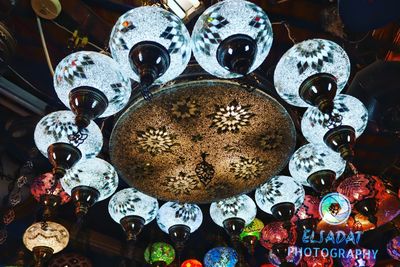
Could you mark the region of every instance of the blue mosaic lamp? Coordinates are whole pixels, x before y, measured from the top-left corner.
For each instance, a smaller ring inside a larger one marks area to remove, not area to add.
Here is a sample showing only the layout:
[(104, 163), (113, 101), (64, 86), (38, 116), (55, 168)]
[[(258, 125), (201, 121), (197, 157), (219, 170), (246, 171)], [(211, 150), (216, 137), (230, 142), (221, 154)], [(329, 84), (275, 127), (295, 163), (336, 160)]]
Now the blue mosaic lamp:
[(210, 250), (205, 254), (204, 261), (204, 266), (207, 267), (235, 267), (235, 266), (238, 261), (238, 256), (237, 252), (233, 249), (229, 247), (217, 247)]

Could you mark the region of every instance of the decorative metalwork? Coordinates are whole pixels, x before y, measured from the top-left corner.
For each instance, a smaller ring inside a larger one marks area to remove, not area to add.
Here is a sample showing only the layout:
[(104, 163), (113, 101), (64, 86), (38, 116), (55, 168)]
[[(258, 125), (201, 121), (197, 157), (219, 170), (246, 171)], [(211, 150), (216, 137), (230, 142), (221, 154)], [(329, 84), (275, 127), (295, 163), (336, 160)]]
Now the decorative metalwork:
[(168, 132), (164, 126), (158, 129), (150, 127), (145, 131), (137, 131), (137, 140), (136, 142), (138, 146), (140, 151), (149, 153), (153, 156), (160, 154), (172, 152), (172, 147), (179, 145), (180, 144), (175, 142), (176, 137)]
[(172, 117), (178, 120), (187, 119), (195, 117), (198, 117), (200, 114), (200, 108), (196, 101), (189, 98), (185, 98), (184, 100), (178, 100), (172, 103), (170, 110)]
[(223, 133), (227, 132), (238, 133), (241, 128), (250, 124), (250, 118), (256, 115), (250, 112), (251, 105), (247, 105), (243, 106), (240, 105), (237, 100), (233, 100), (226, 106), (216, 105), (215, 109), (215, 113), (208, 115), (208, 116), (213, 121), (209, 128), (217, 128), (217, 133)]
[(192, 191), (199, 188), (199, 184), (196, 175), (190, 175), (184, 172), (179, 172), (178, 176), (174, 176), (166, 177), (164, 182), (160, 183), (165, 189), (169, 191), (175, 195), (180, 195), (185, 194), (190, 195)]
[(261, 148), (265, 151), (266, 151), (278, 148), (282, 143), (283, 141), (283, 135), (280, 131), (276, 130), (272, 130), (274, 131), (268, 131), (259, 137), (259, 144)]
[(202, 160), (202, 161), (196, 165), (195, 171), (197, 176), (204, 186), (207, 186), (212, 180), (215, 174), (215, 171), (214, 166), (206, 161), (206, 156), (207, 158), (208, 154), (204, 152), (201, 154)]
[(259, 158), (255, 158), (251, 159), (250, 158), (240, 157), (240, 160), (236, 162), (231, 163), (231, 166), (230, 171), (234, 174), (236, 178), (241, 179), (247, 180), (252, 179), (256, 179), (260, 178), (263, 173), (263, 171), (265, 167), (265, 161), (260, 160)]
[[(250, 93), (238, 83), (224, 80), (176, 81), (177, 82), (155, 89), (151, 104), (139, 98), (124, 112), (115, 125), (110, 140), (110, 155), (112, 163), (119, 171), (123, 179), (131, 186), (146, 194), (168, 201), (183, 203), (208, 203), (238, 195), (250, 191), (281, 171), (286, 165), (295, 145), (295, 129), (290, 117), (284, 108), (273, 98), (256, 88)], [(264, 142), (269, 142), (273, 149), (263, 149), (259, 139), (266, 134), (270, 135)], [(281, 142), (275, 147), (272, 142), (274, 133), (279, 133), (276, 143)], [(204, 160), (200, 157), (204, 151), (209, 154)]]

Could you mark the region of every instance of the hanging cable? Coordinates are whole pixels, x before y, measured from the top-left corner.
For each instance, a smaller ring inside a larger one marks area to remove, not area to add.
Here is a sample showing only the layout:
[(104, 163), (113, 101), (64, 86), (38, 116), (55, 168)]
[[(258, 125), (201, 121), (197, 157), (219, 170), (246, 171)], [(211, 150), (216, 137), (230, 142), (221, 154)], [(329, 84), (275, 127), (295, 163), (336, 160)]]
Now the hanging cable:
[(287, 22), (285, 21), (282, 21), (278, 22), (273, 22), (272, 25), (283, 25), (285, 28), (287, 32), (288, 36), (288, 38), (294, 43), (292, 44), (296, 44), (297, 43), (295, 39), (292, 35), (291, 29), (290, 28)]
[(36, 17), (38, 28), (40, 35), (42, 44), (46, 59), (48, 66), (52, 76), (54, 76), (54, 71), (48, 51), (46, 43), (44, 36), (42, 27), (40, 18), (37, 15)]
[[(53, 20), (51, 20), (53, 24), (54, 24), (65, 31), (71, 34), (72, 36), (73, 32), (72, 31), (62, 25), (61, 25)], [(93, 43), (89, 41), (88, 40), (88, 44), (92, 46), (101, 52), (106, 51), (106, 50)]]

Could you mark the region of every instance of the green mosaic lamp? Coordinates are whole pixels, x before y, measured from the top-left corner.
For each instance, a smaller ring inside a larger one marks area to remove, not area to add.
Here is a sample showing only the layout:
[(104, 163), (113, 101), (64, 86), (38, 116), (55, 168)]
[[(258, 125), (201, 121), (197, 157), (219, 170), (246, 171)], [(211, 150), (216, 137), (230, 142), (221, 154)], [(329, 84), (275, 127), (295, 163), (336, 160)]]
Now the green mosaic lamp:
[(172, 245), (162, 242), (157, 242), (149, 245), (146, 249), (144, 253), (144, 257), (146, 262), (150, 264), (151, 264), (152, 267), (165, 267), (173, 262), (175, 258), (175, 251)]
[(262, 228), (263, 230), (264, 224), (260, 219), (256, 218), (249, 224), (249, 225), (245, 227), (240, 235), (240, 238), (244, 245), (248, 250), (251, 255), (254, 255), (255, 247), (257, 243), (257, 241), (260, 239), (261, 233)]

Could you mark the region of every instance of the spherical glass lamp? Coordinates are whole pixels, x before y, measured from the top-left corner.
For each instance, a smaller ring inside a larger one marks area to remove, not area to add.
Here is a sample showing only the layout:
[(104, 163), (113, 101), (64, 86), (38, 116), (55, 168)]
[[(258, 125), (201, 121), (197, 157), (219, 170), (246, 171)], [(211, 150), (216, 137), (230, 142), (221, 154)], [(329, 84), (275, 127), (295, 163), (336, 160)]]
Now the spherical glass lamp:
[(53, 172), (58, 180), (60, 178), (65, 174), (66, 170), (70, 168), (83, 157), (83, 159), (96, 157), (101, 150), (103, 143), (103, 139), (101, 131), (97, 125), (92, 121), (87, 128), (79, 129), (75, 122), (75, 116), (73, 112), (69, 111), (56, 111), (45, 116), (40, 120), (36, 126), (34, 133), (34, 141), (39, 151), (46, 157), (48, 157), (50, 162), (53, 166)]
[(291, 177), (287, 176), (275, 176), (270, 179), (264, 184), (257, 188), (255, 194), (255, 199), (257, 204), (259, 208), (265, 212), (273, 215), (279, 220), (290, 220), (296, 210), (300, 207), (304, 200), (305, 192), (302, 186)]
[(349, 217), (346, 223), (346, 225), (347, 229), (354, 232), (359, 231), (366, 232), (375, 229), (377, 225), (375, 225), (369, 221), (368, 217), (365, 216), (359, 213), (358, 213)]
[(180, 255), (183, 249), (186, 242), (189, 238), (190, 234), (197, 230), (200, 226), (203, 220), (203, 215), (200, 207), (194, 204), (172, 202), (168, 202), (161, 206), (158, 212), (157, 219), (157, 223), (160, 229), (164, 232), (170, 235), (171, 238), (174, 243), (178, 253)]
[(312, 107), (307, 109), (303, 116), (301, 123), (302, 132), (305, 138), (311, 143), (324, 143), (333, 150), (340, 153), (343, 158), (347, 160), (352, 158), (354, 154), (353, 148), (356, 137), (357, 139), (364, 131), (368, 122), (368, 111), (362, 102), (356, 98), (349, 95), (338, 94), (333, 101), (333, 111), (329, 114), (324, 114), (317, 109)]
[(304, 201), (302, 205), (300, 207), (295, 213), (291, 220), (291, 222), (296, 223), (299, 228), (304, 230), (305, 229), (316, 229), (318, 222), (322, 219), (320, 214), (319, 211), (320, 199), (317, 197), (309, 195), (305, 195)]
[(156, 267), (165, 267), (173, 262), (175, 258), (175, 251), (173, 247), (169, 244), (162, 242), (157, 242), (149, 245), (146, 249), (144, 253), (144, 257), (147, 263), (151, 264), (151, 266)]
[(268, 224), (262, 229), (260, 242), (262, 246), (269, 250), (274, 250), (279, 255), (278, 251), (286, 247), (294, 245), (296, 241), (297, 237), (296, 227), (295, 224), (283, 222), (273, 222)]
[(68, 244), (69, 240), (69, 232), (65, 227), (60, 224), (49, 221), (44, 222), (38, 222), (33, 224), (27, 228), (23, 236), (23, 243), (27, 249), (33, 252), (35, 258), (36, 266), (42, 266), (43, 262), (48, 259), (51, 255), (59, 252), (65, 248)]
[(237, 252), (233, 249), (229, 247), (217, 247), (210, 250), (206, 253), (203, 261), (205, 267), (235, 267), (235, 266), (238, 261), (238, 256)]
[(144, 226), (156, 218), (159, 205), (157, 199), (140, 192), (134, 188), (126, 188), (114, 194), (110, 200), (108, 207), (109, 214), (113, 220), (121, 225), (125, 232), (128, 240), (135, 240), (142, 230)]
[(264, 227), (264, 223), (259, 219), (255, 218), (250, 224), (245, 227), (240, 235), (240, 238), (243, 243), (248, 250), (251, 255), (254, 255), (255, 249), (255, 247), (261, 235), (261, 231)]
[(292, 156), (289, 163), (289, 170), (292, 177), (304, 186), (311, 186), (316, 191), (323, 194), (329, 191), (335, 179), (342, 175), (346, 167), (346, 162), (341, 158), (339, 154), (333, 151), (322, 144), (317, 144), (309, 143), (299, 148)]
[(76, 114), (76, 124), (80, 127), (86, 128), (90, 123), (90, 120), (100, 117), (108, 117), (118, 112), (128, 103), (131, 92), (131, 87), (130, 80), (126, 78), (120, 70), (120, 66), (110, 57), (101, 53), (85, 51), (80, 51), (71, 54), (66, 57), (57, 65), (53, 79), (55, 91), (62, 102)]
[(275, 252), (271, 250), (268, 255), (269, 262), (273, 264), (273, 266), (288, 267), (297, 267), (300, 262), (302, 258), (302, 255), (297, 247), (293, 246), (290, 246), (283, 250), (278, 252), (275, 251)]
[[(372, 254), (369, 250), (362, 248), (359, 248), (355, 249), (351, 249), (352, 253), (345, 253), (345, 257), (341, 259), (341, 264), (345, 267), (372, 267), (374, 266), (376, 262), (376, 258), (374, 258)], [(356, 253), (358, 252), (355, 250), (359, 250), (360, 253)]]
[(179, 76), (185, 69), (190, 59), (191, 53), (190, 35), (182, 21), (176, 15), (156, 6), (144, 6), (132, 9), (121, 16), (113, 27), (110, 38), (110, 49), (112, 56), (120, 65), (124, 73), (134, 80), (141, 83), (141, 90), (145, 98), (151, 97), (147, 88), (153, 84), (163, 84)]
[(398, 261), (400, 261), (400, 236), (394, 237), (396, 238), (391, 239), (387, 245), (387, 253), (394, 259)]
[(192, 34), (193, 52), (196, 59), (200, 66), (209, 73), (220, 78), (236, 78), (247, 74), (258, 68), (263, 62), (267, 56), (272, 45), (273, 36), (271, 24), (264, 10), (251, 2), (240, 0), (225, 0), (219, 2), (205, 10), (196, 23)]
[(350, 202), (353, 208), (360, 213), (368, 218), (373, 224), (377, 223), (376, 213), (379, 202), (382, 200), (385, 190), (385, 186), (379, 177), (365, 174), (358, 174), (347, 178), (342, 181), (337, 188), (337, 192), (345, 196)]
[(239, 236), (245, 226), (251, 223), (254, 219), (256, 215), (257, 211), (256, 205), (250, 197), (246, 195), (241, 195), (222, 200), (217, 202), (213, 202), (210, 206), (210, 215), (213, 221), (218, 225), (224, 228), (234, 241), (239, 240)]
[(343, 89), (347, 82), (350, 74), (350, 61), (345, 51), (337, 44), (331, 41), (322, 39), (311, 39), (296, 44), (291, 48), (282, 56), (277, 65), (274, 74), (274, 84), (277, 91), (281, 98), (290, 104), (295, 106), (304, 107), (314, 106), (325, 112), (332, 108), (332, 99)]
[(85, 215), (90, 207), (95, 203), (111, 196), (116, 190), (118, 186), (118, 174), (112, 165), (106, 161), (98, 158), (91, 158), (93, 159), (82, 160), (69, 170), (67, 172), (61, 181), (62, 186), (67, 193), (72, 197), (76, 207), (75, 213), (80, 216)]
[(30, 188), (31, 193), (36, 200), (41, 203), (44, 208), (44, 217), (49, 218), (52, 214), (54, 210), (58, 205), (66, 203), (70, 201), (70, 197), (64, 190), (61, 185), (60, 181), (55, 179), (53, 173), (45, 173), (41, 175), (34, 178)]
[(203, 264), (199, 261), (195, 259), (188, 259), (190, 260), (185, 260), (181, 265), (180, 267), (203, 267)]

